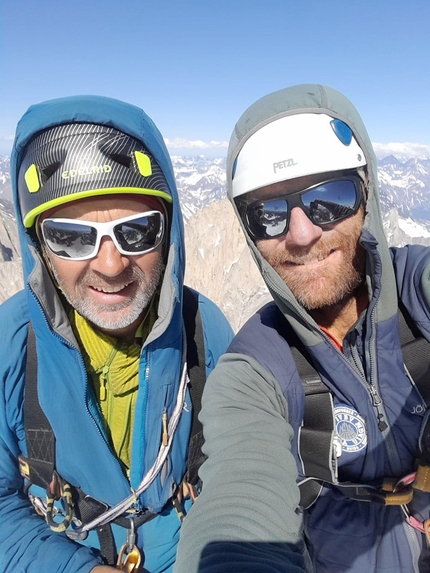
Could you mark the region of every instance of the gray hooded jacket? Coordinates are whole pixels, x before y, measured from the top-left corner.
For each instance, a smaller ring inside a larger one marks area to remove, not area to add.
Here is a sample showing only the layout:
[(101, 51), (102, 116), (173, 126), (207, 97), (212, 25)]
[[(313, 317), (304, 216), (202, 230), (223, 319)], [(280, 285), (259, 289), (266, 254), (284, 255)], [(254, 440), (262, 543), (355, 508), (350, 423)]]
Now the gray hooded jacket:
[[(332, 486), (325, 487), (316, 503), (304, 512), (298, 509), (299, 493), (296, 482), (304, 478), (297, 442), (303, 417), (304, 401), (302, 386), (288, 346), (273, 327), (273, 307), (256, 314), (241, 330), (209, 379), (205, 394), (202, 413), (208, 458), (201, 470), (203, 492), (187, 519), (182, 533), (176, 572), (298, 572), (314, 570), (318, 573), (348, 572), (373, 573), (384, 571), (409, 573), (423, 571), (422, 556), (426, 543), (423, 535), (407, 523), (402, 508), (350, 500)], [(293, 296), (283, 280), (262, 257), (247, 235), (248, 245), (278, 308), (301, 340), (323, 380), (332, 392), (337, 423), (343, 410), (366, 437), (355, 450), (343, 444), (338, 463), (339, 482), (378, 483), (385, 477), (401, 478), (413, 471), (423, 413), (423, 400), (404, 370), (397, 318), (399, 296), (426, 339), (430, 339), (429, 249), (418, 246), (389, 250), (384, 236), (379, 203), (375, 156), (367, 133), (359, 115), (347, 98), (335, 90), (317, 85), (300, 85), (273, 93), (259, 100), (246, 111), (236, 125), (229, 147), (227, 173), (230, 199), (233, 164), (247, 139), (266, 124), (284, 116), (301, 113), (323, 113), (347, 123), (365, 154), (369, 181), (365, 220), (360, 241), (366, 253), (366, 277), (370, 305), (343, 340), (343, 353), (338, 350)], [(416, 493), (410, 510), (418, 520), (429, 519), (428, 495)]]

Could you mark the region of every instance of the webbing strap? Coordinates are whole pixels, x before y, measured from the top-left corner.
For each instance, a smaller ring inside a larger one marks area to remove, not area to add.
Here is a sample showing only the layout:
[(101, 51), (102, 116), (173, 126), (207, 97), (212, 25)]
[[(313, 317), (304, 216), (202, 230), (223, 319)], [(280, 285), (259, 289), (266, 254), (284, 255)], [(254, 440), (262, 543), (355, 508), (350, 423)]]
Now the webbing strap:
[(189, 288), (184, 286), (184, 303), (183, 314), (186, 332), (187, 352), (187, 362), (190, 381), (190, 390), (192, 405), (192, 422), (188, 453), (186, 481), (194, 486), (198, 481), (198, 469), (206, 458), (201, 450), (204, 441), (202, 424), (198, 418), (198, 415), (201, 409), (201, 403), (203, 391), (206, 379), (206, 368), (204, 338), (202, 321), (198, 307), (197, 293)]
[[(334, 414), (332, 397), (329, 389), (322, 381), (320, 376), (312, 364), (303, 344), (279, 310), (275, 326), (278, 332), (288, 343), (301, 380), (305, 396), (304, 401), (304, 415), (298, 438), (298, 448), (304, 475), (309, 477), (299, 483), (300, 495), (300, 506), (306, 509), (317, 499), (321, 491), (323, 481), (336, 482), (336, 461), (333, 457)], [(282, 389), (286, 397), (286, 387)]]
[(420, 434), (419, 445), (421, 453), (417, 475), (417, 479), (413, 487), (425, 491), (429, 491), (429, 487), (428, 481), (430, 474), (430, 364), (430, 342), (424, 338), (401, 301), (399, 301), (399, 326), (404, 362), (411, 377), (427, 406), (427, 411)]
[[(324, 383), (306, 355), (303, 345), (296, 339), (290, 348), (302, 382), (305, 398), (303, 423), (298, 436), (299, 452), (303, 469), (304, 476), (315, 476), (324, 481), (334, 482), (335, 478), (335, 468), (333, 458), (333, 442), (334, 420), (332, 396), (328, 388)], [(300, 493), (300, 506), (307, 509), (318, 497), (322, 487), (320, 483), (313, 480), (307, 480), (299, 483)]]
[(101, 555), (103, 562), (107, 565), (112, 566), (116, 564), (117, 558), (116, 545), (113, 534), (110, 524), (99, 526), (96, 530), (99, 542)]
[(27, 461), (31, 459), (31, 464), (29, 464), (29, 479), (46, 490), (51, 482), (53, 476), (55, 465), (55, 438), (51, 426), (39, 404), (37, 388), (37, 357), (35, 335), (31, 323), (29, 323), (27, 341), (26, 374), (26, 378), (24, 400), (24, 421), (27, 449)]
[(399, 303), (399, 322), (400, 336), (404, 362), (413, 380), (421, 394), (427, 406), (430, 407), (430, 343), (420, 332), (410, 317), (401, 300)]

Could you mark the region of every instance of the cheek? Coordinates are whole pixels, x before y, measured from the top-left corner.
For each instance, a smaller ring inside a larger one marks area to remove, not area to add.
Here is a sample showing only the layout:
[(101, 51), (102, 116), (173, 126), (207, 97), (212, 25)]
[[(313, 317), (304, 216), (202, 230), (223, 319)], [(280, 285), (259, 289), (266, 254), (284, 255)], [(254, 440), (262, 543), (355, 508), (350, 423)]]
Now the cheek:
[(282, 247), (282, 236), (281, 238), (273, 239), (261, 240), (256, 242), (256, 246), (262, 256), (266, 259), (270, 258), (270, 256)]
[(162, 257), (161, 253), (158, 249), (156, 250), (136, 258), (134, 262), (147, 276), (151, 276), (162, 263)]
[(87, 265), (87, 261), (68, 261), (57, 257), (53, 257), (49, 259), (54, 273), (59, 283), (66, 285), (73, 285), (77, 283), (80, 277), (84, 272)]

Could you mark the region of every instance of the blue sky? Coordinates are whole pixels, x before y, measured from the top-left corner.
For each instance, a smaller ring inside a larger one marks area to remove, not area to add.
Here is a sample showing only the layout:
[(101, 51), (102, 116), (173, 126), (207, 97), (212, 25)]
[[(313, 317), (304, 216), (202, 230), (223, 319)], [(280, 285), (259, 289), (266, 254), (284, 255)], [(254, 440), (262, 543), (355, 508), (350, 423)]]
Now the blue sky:
[(389, 151), (389, 143), (414, 144), (416, 153), (430, 152), (430, 0), (151, 0), (1, 0), (0, 12), (0, 154), (9, 154), (16, 123), (29, 105), (47, 99), (75, 94), (101, 94), (129, 101), (145, 109), (161, 130), (172, 154), (203, 154), (222, 157), (235, 122), (248, 105), (266, 93), (299, 83), (322, 83), (340, 90), (351, 99), (361, 113), (373, 141)]

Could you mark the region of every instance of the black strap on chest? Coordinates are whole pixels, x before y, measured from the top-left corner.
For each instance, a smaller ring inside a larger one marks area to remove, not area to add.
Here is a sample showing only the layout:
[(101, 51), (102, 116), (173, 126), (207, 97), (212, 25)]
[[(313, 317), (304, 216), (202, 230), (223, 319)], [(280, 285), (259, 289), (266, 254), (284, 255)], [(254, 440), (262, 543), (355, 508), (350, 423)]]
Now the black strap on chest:
[[(278, 332), (288, 343), (301, 381), (305, 396), (305, 403), (303, 421), (300, 430), (298, 448), (304, 475), (310, 477), (299, 483), (300, 493), (300, 506), (307, 509), (318, 497), (325, 481), (331, 483), (336, 482), (333, 455), (334, 413), (332, 396), (329, 389), (324, 383), (311, 361), (304, 345), (290, 325), (280, 313), (274, 325)], [(287, 388), (283, 388), (284, 394)]]
[(430, 344), (428, 340), (423, 337), (416, 325), (412, 319), (401, 301), (399, 304), (399, 318), (400, 336), (404, 361), (407, 369), (411, 377), (418, 389), (427, 407), (430, 407)]
[[(21, 471), (31, 483), (35, 483), (47, 490), (53, 478), (55, 467), (55, 437), (50, 424), (39, 404), (37, 388), (37, 358), (35, 336), (31, 323), (29, 323), (27, 342), (26, 370), (24, 402), (24, 421), (27, 450), (27, 460), (20, 459)], [(28, 467), (24, 471), (23, 464), (27, 463)]]
[[(358, 484), (339, 484), (337, 480), (337, 465), (333, 446), (334, 426), (335, 428), (333, 401), (331, 393), (314, 367), (304, 346), (287, 322), (283, 320), (277, 327), (278, 331), (288, 342), (301, 380), (305, 396), (304, 416), (299, 438), (299, 453), (306, 478), (299, 484), (301, 497), (300, 506), (306, 509), (316, 501), (325, 482), (337, 485), (347, 496), (353, 499), (387, 503), (386, 495), (364, 485)], [(428, 408), (430, 407), (430, 343), (422, 335), (400, 301), (398, 314), (401, 341), (404, 363), (411, 378), (417, 387)], [(423, 429), (420, 444), (422, 452), (420, 463), (427, 467), (430, 474), (430, 421)]]
[[(58, 493), (56, 489), (61, 480), (55, 469), (55, 435), (49, 422), (40, 406), (37, 389), (37, 357), (35, 335), (30, 322), (28, 330), (24, 404), (24, 421), (27, 450), (27, 457), (20, 456), (19, 460), (21, 473), (29, 482), (41, 487), (55, 495)], [(206, 369), (204, 336), (201, 316), (199, 311), (196, 291), (184, 286), (183, 314), (187, 346), (187, 361), (191, 399), (193, 408), (191, 432), (188, 453), (186, 481), (195, 486), (198, 482), (198, 470), (205, 458), (201, 451), (203, 440), (202, 426), (197, 416), (201, 408), (201, 399), (206, 378)], [(83, 523), (88, 523), (109, 509), (105, 504), (88, 496), (78, 488), (73, 488), (73, 499), (77, 516)], [(105, 525), (97, 530), (104, 560), (108, 564), (114, 564), (116, 557), (115, 545), (110, 525)], [(134, 520), (137, 527), (156, 516), (152, 513), (146, 512)], [(130, 527), (128, 519), (118, 518), (114, 521), (125, 527)]]
[(199, 480), (198, 471), (206, 457), (202, 452), (202, 446), (204, 441), (202, 424), (198, 418), (198, 415), (201, 409), (201, 404), (203, 391), (206, 380), (206, 367), (204, 337), (202, 321), (198, 306), (197, 294), (187, 287), (183, 287), (184, 301), (183, 314), (186, 333), (187, 349), (187, 362), (190, 381), (189, 385), (192, 403), (192, 419), (191, 434), (189, 443), (188, 454), (186, 480), (190, 485), (196, 485)]

